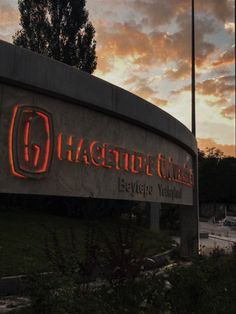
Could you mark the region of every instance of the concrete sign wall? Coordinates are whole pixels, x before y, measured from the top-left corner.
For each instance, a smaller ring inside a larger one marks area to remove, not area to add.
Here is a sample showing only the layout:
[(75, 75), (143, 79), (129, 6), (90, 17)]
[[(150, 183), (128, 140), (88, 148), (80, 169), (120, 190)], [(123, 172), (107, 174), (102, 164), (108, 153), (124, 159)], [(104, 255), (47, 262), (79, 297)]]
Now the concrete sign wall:
[(193, 205), (193, 158), (196, 153), (196, 143), (190, 132), (174, 118), (136, 96), (98, 79), (62, 64), (0, 41), (0, 143), (1, 147), (0, 162), (0, 193), (38, 194), (137, 200), (144, 201), (173, 203)]

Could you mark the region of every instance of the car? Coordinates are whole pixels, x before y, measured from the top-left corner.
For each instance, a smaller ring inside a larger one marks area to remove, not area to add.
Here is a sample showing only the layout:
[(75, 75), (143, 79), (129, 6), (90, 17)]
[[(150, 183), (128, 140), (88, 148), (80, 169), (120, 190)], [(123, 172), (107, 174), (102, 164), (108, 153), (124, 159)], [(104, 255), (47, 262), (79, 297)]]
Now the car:
[(236, 226), (236, 217), (226, 217), (224, 220), (223, 224), (225, 225), (223, 226)]

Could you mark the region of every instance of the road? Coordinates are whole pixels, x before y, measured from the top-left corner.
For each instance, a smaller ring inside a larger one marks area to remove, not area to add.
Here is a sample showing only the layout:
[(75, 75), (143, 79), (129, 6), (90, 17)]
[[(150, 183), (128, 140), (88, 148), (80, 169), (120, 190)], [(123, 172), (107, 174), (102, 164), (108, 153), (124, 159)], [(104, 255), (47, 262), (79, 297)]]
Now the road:
[(232, 228), (221, 224), (206, 222), (200, 222), (199, 224), (199, 228), (200, 234), (203, 233), (207, 233), (209, 234), (208, 238), (200, 238), (200, 242), (201, 252), (203, 254), (209, 254), (215, 247), (221, 248), (227, 251), (228, 252), (232, 250), (232, 246), (235, 241), (236, 244), (236, 228)]
[[(230, 252), (232, 250), (232, 246), (235, 241), (236, 244), (236, 228), (232, 228), (227, 226), (223, 226), (222, 224), (218, 224), (209, 222), (199, 222), (199, 230), (200, 234), (204, 233), (208, 233), (208, 238), (206, 238), (200, 237), (200, 246), (201, 254), (208, 255), (213, 249), (218, 248), (223, 249), (227, 252)], [(174, 240), (178, 243), (180, 243), (180, 238), (178, 237), (173, 237)]]

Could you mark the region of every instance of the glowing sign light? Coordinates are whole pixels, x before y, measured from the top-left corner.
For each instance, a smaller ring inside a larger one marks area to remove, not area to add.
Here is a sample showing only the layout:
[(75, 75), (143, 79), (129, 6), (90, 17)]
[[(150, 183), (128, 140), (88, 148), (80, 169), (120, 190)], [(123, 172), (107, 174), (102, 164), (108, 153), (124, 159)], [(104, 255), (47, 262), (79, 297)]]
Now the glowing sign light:
[(39, 108), (16, 105), (13, 112), (9, 135), (9, 156), (11, 168), (14, 175), (22, 178), (31, 177), (40, 177), (48, 172), (52, 155), (53, 146), (52, 127), (52, 120), (49, 113)]
[(68, 161), (76, 164), (77, 163), (83, 164), (89, 166), (101, 167), (121, 171), (125, 171), (135, 175), (138, 174), (149, 176), (158, 176), (162, 179), (182, 184), (191, 187), (193, 184), (193, 176), (192, 169), (188, 168), (186, 164), (184, 166), (180, 166), (174, 163), (172, 157), (167, 158), (162, 154), (158, 154), (155, 156), (146, 155), (142, 153), (133, 151), (109, 144), (96, 141), (91, 141), (81, 138), (76, 139), (76, 137), (71, 135), (64, 135), (60, 133), (57, 138), (57, 153), (58, 159)]
[[(61, 132), (56, 136), (57, 142), (57, 157), (59, 161), (67, 161), (71, 163), (78, 164), (122, 172), (123, 171), (135, 175), (143, 175), (149, 177), (157, 176), (162, 179), (171, 182), (175, 182), (192, 188), (193, 182), (193, 174), (192, 169), (185, 164), (182, 166), (175, 164), (172, 157), (159, 153), (153, 156), (152, 155), (126, 149), (112, 144), (104, 143), (94, 140), (91, 141), (84, 138), (79, 138), (71, 134), (64, 134)], [(9, 155), (10, 163), (13, 175), (23, 178), (31, 177), (34, 178), (40, 178), (48, 172), (53, 153), (53, 135), (52, 119), (50, 114), (44, 110), (34, 107), (18, 106), (14, 107), (9, 135)]]

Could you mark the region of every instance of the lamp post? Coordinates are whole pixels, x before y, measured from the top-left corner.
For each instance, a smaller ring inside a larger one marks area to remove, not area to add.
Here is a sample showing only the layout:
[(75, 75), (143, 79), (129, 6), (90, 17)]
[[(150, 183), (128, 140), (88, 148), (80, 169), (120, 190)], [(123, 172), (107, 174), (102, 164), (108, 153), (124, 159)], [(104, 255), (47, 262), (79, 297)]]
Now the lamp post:
[(196, 137), (196, 125), (195, 106), (195, 26), (194, 7), (194, 0), (192, 0), (192, 35), (191, 39), (192, 43), (192, 71), (191, 75), (192, 81), (192, 132), (195, 137)]
[[(198, 183), (199, 185), (198, 178), (198, 152), (193, 160), (194, 164), (193, 166), (194, 170), (194, 177), (193, 198), (193, 215), (195, 222), (194, 228), (195, 230), (194, 240), (193, 247), (195, 253), (199, 253), (199, 247), (200, 242), (199, 235), (199, 190)], [(195, 97), (195, 18), (194, 1), (196, 0), (192, 0), (192, 54), (192, 87), (192, 132), (195, 138), (196, 138), (196, 118)]]

